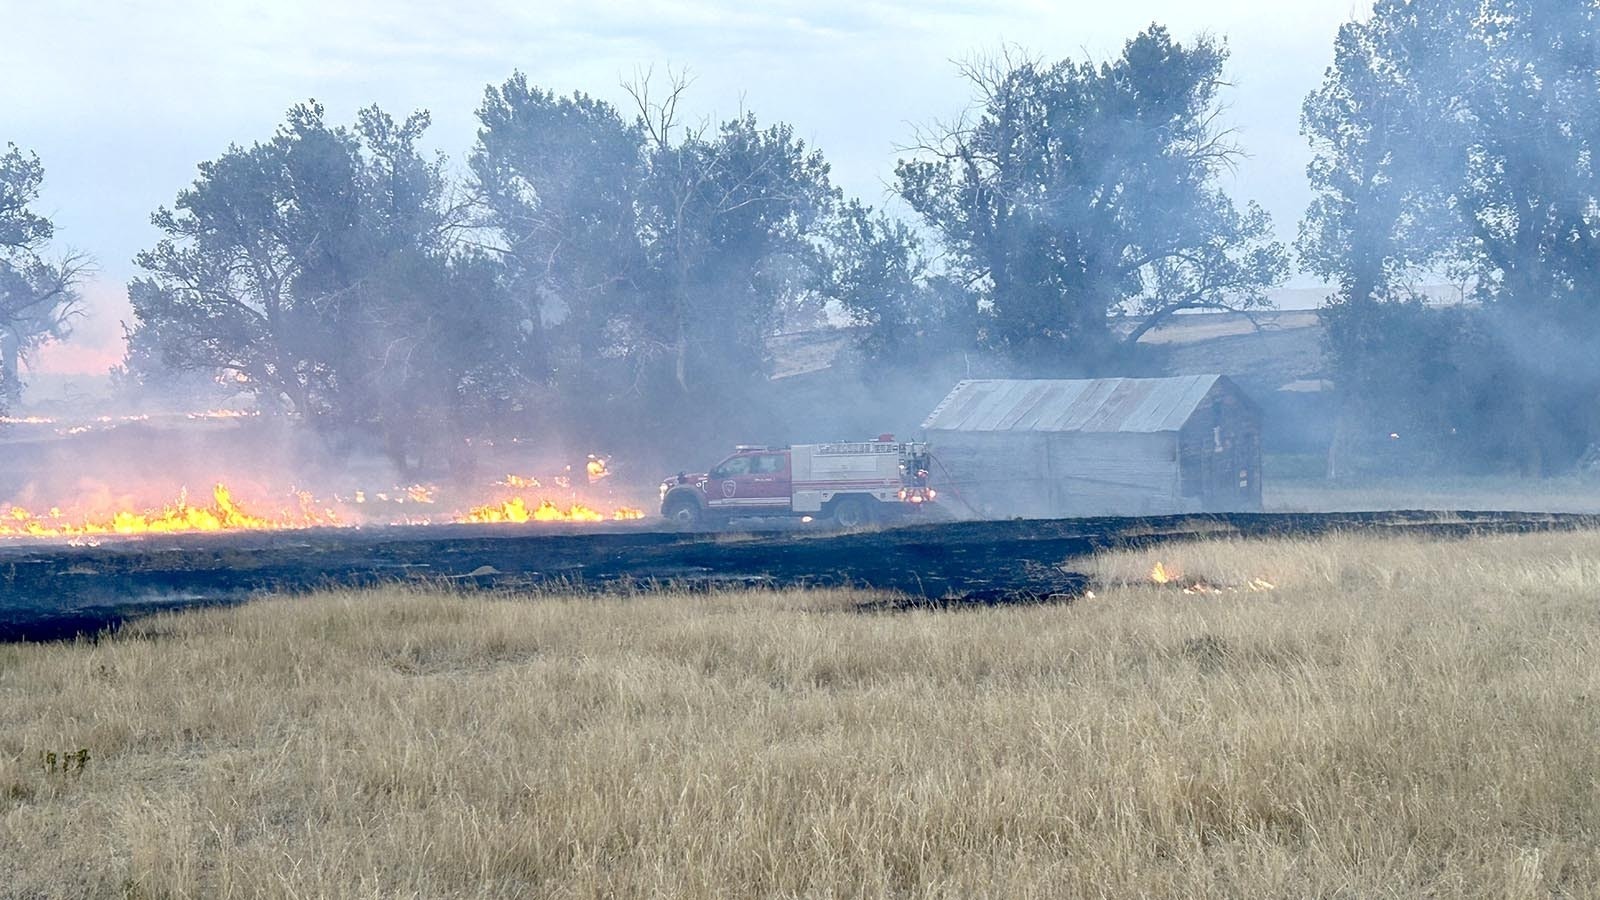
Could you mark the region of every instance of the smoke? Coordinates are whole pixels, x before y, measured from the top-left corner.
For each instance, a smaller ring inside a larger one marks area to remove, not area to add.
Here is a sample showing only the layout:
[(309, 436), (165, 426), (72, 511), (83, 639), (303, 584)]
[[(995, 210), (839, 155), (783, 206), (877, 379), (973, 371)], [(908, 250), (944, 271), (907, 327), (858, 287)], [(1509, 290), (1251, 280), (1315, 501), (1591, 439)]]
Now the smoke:
[[(1310, 171), (1317, 197), (1302, 228), (1301, 253), (1307, 267), (1340, 282), (1340, 300), (1328, 310), (1331, 358), (1347, 398), (1346, 415), (1373, 432), (1386, 420), (1427, 437), (1440, 468), (1517, 469), (1529, 475), (1568, 472), (1600, 438), (1596, 398), (1600, 391), (1600, 305), (1594, 301), (1600, 250), (1600, 187), (1593, 161), (1600, 88), (1592, 63), (1600, 54), (1600, 7), (1591, 2), (1556, 4), (1511, 0), (1485, 4), (1463, 0), (1379, 2), (1369, 22), (1347, 25), (1338, 36), (1334, 67), (1306, 104), (1304, 126), (1316, 155)], [(1467, 304), (1455, 309), (1423, 309), (1414, 286), (1431, 280), (1463, 284)]]
[[(156, 221), (167, 240), (142, 257), (130, 375), (167, 407), (196, 408), (170, 373), (230, 371), (252, 389), (260, 419), (233, 423), (131, 423), (100, 433), (35, 440), (13, 428), (0, 495), (35, 507), (69, 495), (93, 506), (163, 503), (174, 484), (196, 490), (222, 479), (265, 498), (296, 490), (341, 497), (424, 482), (467, 495), (510, 473), (575, 478), (591, 453), (611, 458), (616, 501), (645, 505), (660, 474), (705, 468), (733, 445), (916, 436), (923, 418), (965, 378), (1139, 376), (1210, 370), (1238, 376), (1266, 411), (1268, 451), (1309, 456), (1340, 443), (1387, 465), (1414, 451), (1418, 468), (1569, 470), (1600, 437), (1600, 312), (1593, 298), (1600, 247), (1600, 183), (1592, 153), (1600, 122), (1595, 4), (1388, 0), (1337, 36), (1328, 83), (1306, 103), (1317, 193), (1299, 248), (1305, 267), (1338, 283), (1342, 301), (1326, 312), (1328, 367), (1286, 371), (1282, 357), (1320, 352), (1298, 343), (1253, 358), (1242, 341), (1199, 362), (1188, 351), (1122, 339), (1197, 307), (1258, 308), (1285, 273), (1265, 215), (1222, 194), (1218, 179), (1239, 153), (1217, 114), (1226, 44), (1204, 39), (1183, 46), (1153, 27), (1105, 66), (1027, 63), (968, 73), (1008, 108), (977, 110), (900, 168), (898, 188), (921, 221), (888, 222), (834, 188), (825, 159), (790, 127), (745, 114), (712, 126), (684, 121), (675, 108), (686, 81), (634, 86), (637, 111), (537, 89), (518, 73), (486, 91), (465, 177), (418, 150), (426, 113), (395, 121), (372, 107), (350, 128), (327, 123), (315, 103), (295, 107), (277, 133), (221, 153)], [(1471, 304), (1446, 311), (1404, 302), (1415, 284), (1445, 277), (1470, 285)], [(1170, 119), (1127, 113), (1158, 92), (1129, 86), (1172, 86)], [(1016, 153), (1034, 170), (945, 164)], [(1187, 242), (1168, 258), (1123, 265), (1161, 252), (1159, 237)], [(1278, 391), (1288, 383), (1329, 381), (1339, 390)], [(841, 329), (823, 311), (843, 307), (861, 326)]]

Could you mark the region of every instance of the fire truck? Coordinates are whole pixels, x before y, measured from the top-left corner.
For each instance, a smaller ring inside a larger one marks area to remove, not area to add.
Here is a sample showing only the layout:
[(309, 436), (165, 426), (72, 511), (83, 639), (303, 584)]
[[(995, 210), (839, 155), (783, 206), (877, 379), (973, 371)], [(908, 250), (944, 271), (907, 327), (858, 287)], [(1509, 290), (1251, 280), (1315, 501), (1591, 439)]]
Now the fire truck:
[(920, 509), (937, 495), (928, 485), (928, 445), (920, 442), (896, 442), (890, 434), (873, 441), (793, 445), (789, 447), (741, 446), (706, 473), (675, 475), (660, 484), (662, 516), (684, 528), (739, 517), (794, 517), (831, 520), (842, 527), (856, 527), (886, 520)]

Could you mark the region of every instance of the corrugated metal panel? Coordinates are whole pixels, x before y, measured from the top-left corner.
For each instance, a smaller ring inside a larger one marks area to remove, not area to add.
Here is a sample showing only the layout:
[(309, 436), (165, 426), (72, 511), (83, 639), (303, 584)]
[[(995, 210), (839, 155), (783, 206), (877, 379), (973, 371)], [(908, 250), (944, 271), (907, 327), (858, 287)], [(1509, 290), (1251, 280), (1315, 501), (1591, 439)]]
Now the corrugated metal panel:
[(998, 423), (1009, 411), (1025, 388), (1023, 382), (1013, 381), (997, 381), (991, 383), (989, 394), (982, 403), (972, 409), (964, 426), (965, 430), (982, 431), (994, 431)]
[(1186, 423), (1218, 381), (1219, 375), (1197, 375), (1166, 378), (1137, 379), (1125, 378), (1082, 380), (977, 380), (960, 382), (922, 424), (927, 431), (1026, 431), (1104, 433), (1147, 433), (1177, 431)]
[(1083, 382), (1083, 389), (1068, 406), (1042, 418), (1036, 430), (1057, 431), (1083, 431), (1097, 410), (1107, 401), (1121, 379), (1103, 379)]
[(1023, 396), (1018, 402), (1011, 404), (1011, 408), (996, 426), (997, 429), (1008, 430), (1015, 428), (1017, 422), (1030, 413), (1036, 408), (1048, 389), (1048, 383), (1032, 382), (1025, 382), (1027, 387)]
[(1054, 411), (1068, 406), (1081, 394), (1087, 383), (1082, 381), (1046, 381), (1044, 393), (1036, 404), (1023, 416), (1010, 426), (1018, 430), (1036, 430), (1042, 421)]

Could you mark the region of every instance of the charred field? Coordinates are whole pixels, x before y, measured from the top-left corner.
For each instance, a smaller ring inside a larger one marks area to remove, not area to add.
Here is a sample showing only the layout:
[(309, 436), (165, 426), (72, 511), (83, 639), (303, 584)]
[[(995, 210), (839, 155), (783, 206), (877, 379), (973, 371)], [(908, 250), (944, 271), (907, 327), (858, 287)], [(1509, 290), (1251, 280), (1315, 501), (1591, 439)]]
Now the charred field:
[(1069, 600), (1091, 587), (1091, 577), (1073, 563), (1100, 551), (1221, 537), (1300, 537), (1342, 532), (1453, 537), (1600, 527), (1600, 517), (1547, 513), (1387, 511), (1383, 512), (1218, 514), (1159, 517), (952, 522), (843, 533), (799, 530), (770, 522), (739, 530), (683, 533), (644, 523), (592, 527), (455, 525), (150, 536), (78, 546), (32, 541), (0, 543), (0, 640), (50, 640), (90, 634), (157, 612), (242, 603), (261, 596), (402, 584), (472, 590), (563, 590), (598, 594), (666, 588), (697, 591), (725, 588), (861, 588), (892, 597), (878, 605), (899, 608), (1028, 603)]

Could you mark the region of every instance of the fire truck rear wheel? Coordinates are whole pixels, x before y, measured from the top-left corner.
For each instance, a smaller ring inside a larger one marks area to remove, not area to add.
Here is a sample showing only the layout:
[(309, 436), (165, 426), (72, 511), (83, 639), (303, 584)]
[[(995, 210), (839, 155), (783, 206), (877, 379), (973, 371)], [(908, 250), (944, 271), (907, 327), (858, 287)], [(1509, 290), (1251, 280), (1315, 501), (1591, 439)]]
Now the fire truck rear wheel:
[(704, 517), (703, 512), (699, 504), (692, 499), (686, 498), (680, 498), (668, 501), (663, 516), (670, 522), (680, 527), (689, 528), (697, 527), (702, 524)]
[(837, 501), (833, 510), (833, 517), (836, 524), (844, 528), (854, 528), (869, 525), (875, 520), (874, 510), (867, 500), (857, 497), (846, 497)]

